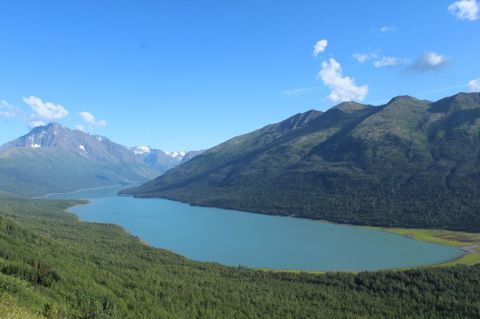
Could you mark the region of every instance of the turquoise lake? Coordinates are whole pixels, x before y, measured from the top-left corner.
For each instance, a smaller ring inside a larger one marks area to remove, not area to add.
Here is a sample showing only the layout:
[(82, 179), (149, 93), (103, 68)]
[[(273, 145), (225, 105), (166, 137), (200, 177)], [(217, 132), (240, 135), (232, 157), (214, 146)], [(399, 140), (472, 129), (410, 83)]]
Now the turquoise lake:
[(227, 265), (279, 269), (329, 271), (351, 271), (374, 270), (434, 264), (452, 260), (462, 256), (463, 251), (459, 249), (417, 241), (395, 234), (353, 226), (332, 224), (303, 219), (263, 215), (229, 210), (192, 206), (182, 203), (161, 199), (140, 199), (116, 196), (119, 186), (107, 188), (86, 190), (67, 194), (50, 195), (49, 198), (88, 199), (90, 204), (75, 207), (70, 210), (82, 220), (91, 222), (112, 223), (120, 225), (133, 235), (137, 236), (152, 246), (167, 249), (194, 260), (216, 262)]

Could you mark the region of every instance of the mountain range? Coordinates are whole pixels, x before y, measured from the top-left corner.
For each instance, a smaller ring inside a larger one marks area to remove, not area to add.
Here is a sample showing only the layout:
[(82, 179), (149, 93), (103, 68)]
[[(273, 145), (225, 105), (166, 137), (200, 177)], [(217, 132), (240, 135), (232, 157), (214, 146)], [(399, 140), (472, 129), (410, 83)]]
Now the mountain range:
[(343, 223), (367, 225), (458, 229), (472, 231), (480, 231), (480, 108), (480, 93), (461, 93), (435, 102), (404, 96), (396, 97), (384, 105), (374, 106), (350, 102), (341, 103), (325, 112), (313, 110), (293, 116), (281, 122), (269, 125), (250, 133), (236, 137), (206, 151), (190, 161), (139, 187), (122, 192), (139, 197), (162, 197), (200, 205), (229, 208), (262, 213), (303, 217)]
[(0, 146), (0, 191), (28, 195), (41, 195), (53, 192), (66, 192), (83, 188), (104, 186), (118, 184), (131, 184), (149, 180), (180, 164), (186, 153), (180, 152), (170, 155), (166, 152), (148, 147), (141, 147), (129, 148), (113, 142), (109, 139), (103, 136), (89, 134), (78, 130), (71, 130), (56, 123), (52, 123), (48, 125), (36, 127), (27, 134), (15, 140)]

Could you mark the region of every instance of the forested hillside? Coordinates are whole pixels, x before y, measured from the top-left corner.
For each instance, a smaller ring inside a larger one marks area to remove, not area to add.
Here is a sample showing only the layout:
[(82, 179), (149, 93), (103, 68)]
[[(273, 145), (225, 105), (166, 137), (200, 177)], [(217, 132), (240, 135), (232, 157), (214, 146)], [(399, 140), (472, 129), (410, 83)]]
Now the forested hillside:
[(141, 197), (164, 197), (200, 205), (213, 206), (271, 214), (290, 215), (352, 224), (480, 231), (480, 93), (461, 93), (435, 102), (425, 101), (406, 96), (396, 97), (383, 106), (372, 106), (355, 103), (343, 103), (325, 112), (311, 111), (296, 115), (284, 121), (232, 139), (209, 150), (141, 187), (123, 193)]
[(421, 269), (398, 272), (392, 271), (352, 274), (344, 273), (319, 274), (303, 273), (271, 272), (223, 266), (216, 264), (194, 262), (167, 251), (148, 247), (139, 240), (127, 234), (119, 226), (79, 222), (75, 216), (65, 212), (66, 207), (79, 203), (71, 201), (50, 201), (10, 199), (2, 198), (0, 207), (0, 309), (14, 309), (27, 314), (39, 314), (49, 318), (85, 319), (92, 318), (329, 318), (477, 318), (480, 313), (480, 266)]

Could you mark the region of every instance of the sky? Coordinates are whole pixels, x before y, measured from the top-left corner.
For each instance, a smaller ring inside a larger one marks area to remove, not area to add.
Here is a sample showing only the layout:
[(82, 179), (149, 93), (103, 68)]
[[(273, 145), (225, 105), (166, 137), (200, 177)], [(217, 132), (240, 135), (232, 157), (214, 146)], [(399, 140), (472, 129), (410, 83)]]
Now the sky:
[(349, 99), (378, 106), (399, 95), (411, 95), (422, 99), (435, 100), (463, 91), (480, 91), (480, 23), (479, 0), (329, 1), (259, 0), (225, 1), (201, 0), (103, 0), (41, 1), (7, 0), (0, 2), (0, 144), (26, 134), (32, 127), (52, 122), (108, 137), (114, 141), (128, 146), (147, 145), (168, 151), (206, 149), (233, 137), (311, 109), (324, 110)]

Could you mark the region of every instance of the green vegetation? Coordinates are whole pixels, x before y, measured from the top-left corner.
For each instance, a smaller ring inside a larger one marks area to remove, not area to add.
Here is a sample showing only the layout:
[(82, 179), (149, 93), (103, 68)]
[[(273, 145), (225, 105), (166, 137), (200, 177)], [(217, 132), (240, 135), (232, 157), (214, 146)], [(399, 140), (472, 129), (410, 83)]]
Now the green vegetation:
[(387, 228), (386, 228), (382, 228), (383, 230), (403, 235), (416, 240), (430, 242), (464, 249), (468, 253), (459, 259), (440, 265), (443, 266), (449, 266), (461, 264), (468, 265), (480, 264), (480, 233), (472, 233), (442, 230), (418, 229)]
[(7, 294), (0, 294), (0, 310), (1, 318), (4, 319), (45, 319), (44, 317), (34, 314), (30, 312), (22, 307), (18, 305), (17, 301), (11, 296)]
[(144, 181), (157, 176), (160, 172), (157, 158), (150, 164), (145, 162), (124, 146), (114, 143), (107, 138), (84, 133), (78, 130), (71, 130), (54, 123), (44, 126), (35, 127), (27, 134), (15, 140), (0, 146), (0, 194), (10, 193), (21, 194), (27, 196), (36, 196), (59, 192), (67, 192), (85, 188), (89, 188)]
[(0, 199), (0, 294), (7, 297), (1, 299), (0, 306), (10, 317), (15, 309), (28, 312), (24, 317), (37, 314), (50, 318), (251, 318), (477, 318), (480, 311), (480, 266), (458, 266), (446, 268), (432, 268), (404, 271), (365, 272), (357, 274), (339, 273), (316, 274), (263, 271), (191, 261), (165, 250), (151, 248), (126, 233), (119, 226), (81, 222), (73, 215), (66, 212), (66, 208), (80, 202), (12, 199)]
[(86, 188), (106, 186), (118, 184), (126, 184), (147, 179), (139, 173), (141, 167), (129, 166), (98, 161), (92, 161), (69, 151), (64, 151), (52, 148), (36, 149), (19, 148), (0, 153), (0, 191), (8, 192), (30, 196), (44, 195), (48, 193), (65, 192)]
[(480, 167), (479, 163), (480, 143), (480, 93), (463, 93), (433, 103), (408, 97), (397, 97), (384, 106), (375, 107), (353, 103), (343, 103), (325, 112), (312, 111), (294, 116), (284, 121), (232, 139), (209, 150), (189, 162), (174, 169), (141, 187), (123, 192), (140, 197), (163, 197), (195, 204), (271, 214), (277, 214), (327, 220), (333, 222), (375, 226), (459, 230), (475, 232), (480, 231)]

